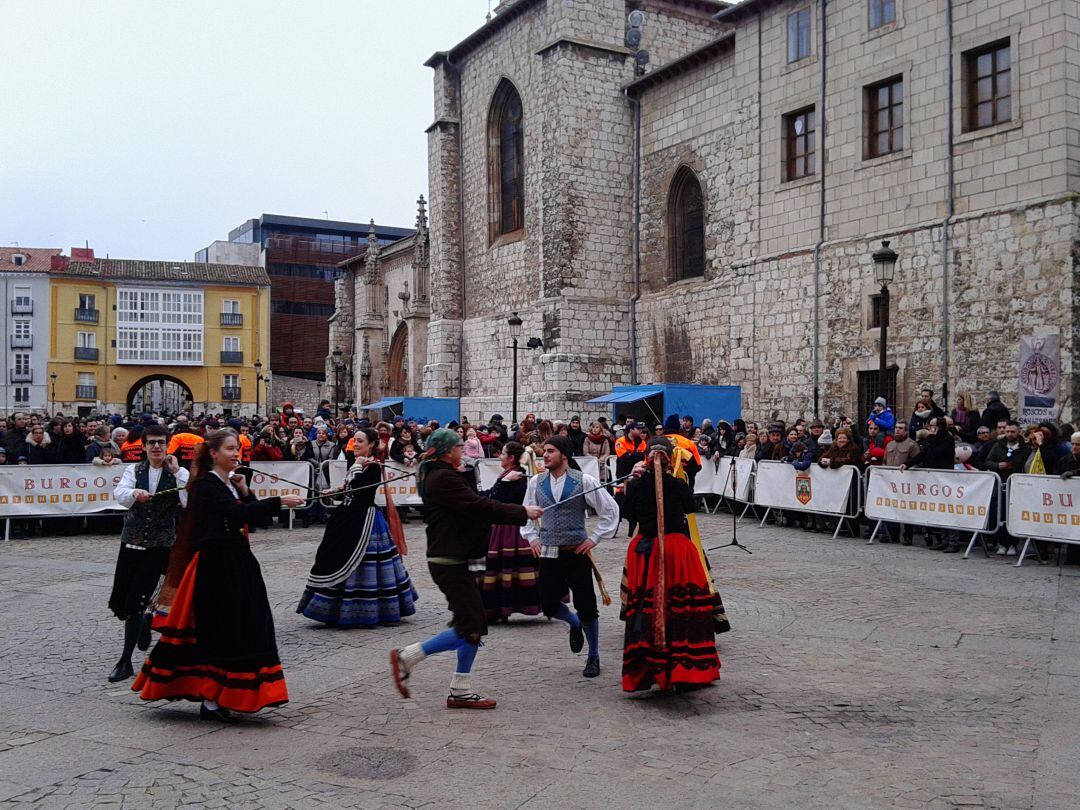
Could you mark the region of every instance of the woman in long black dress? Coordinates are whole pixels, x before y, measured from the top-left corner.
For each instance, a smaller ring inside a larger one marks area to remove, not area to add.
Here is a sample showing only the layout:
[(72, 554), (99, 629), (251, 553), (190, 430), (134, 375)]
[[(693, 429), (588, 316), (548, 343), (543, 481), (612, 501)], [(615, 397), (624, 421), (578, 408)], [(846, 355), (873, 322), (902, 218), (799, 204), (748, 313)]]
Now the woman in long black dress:
[(276, 644), (272, 615), (260, 567), (249, 546), (247, 524), (284, 508), (302, 507), (304, 498), (290, 495), (257, 501), (248, 489), (243, 476), (235, 473), (241, 455), (238, 434), (230, 428), (210, 433), (196, 453), (188, 486), (188, 501), (159, 604), (172, 606), (166, 615), (155, 618), (155, 628), (162, 633), (132, 687), (144, 700), (183, 699), (202, 702), (200, 715), (205, 719), (234, 722), (230, 711), (250, 712), (287, 702), (288, 696)]
[[(541, 612), (537, 561), (528, 542), (521, 537), (519, 525), (495, 524), (490, 529), (486, 566), (481, 583), (484, 605), (488, 621), (492, 623), (507, 620), (514, 612), (534, 617)], [(499, 457), (502, 471), (494, 486), (481, 494), (501, 503), (522, 504), (527, 490), (526, 474), (520, 463), (524, 448), (519, 442), (506, 442)]]
[(371, 627), (399, 622), (404, 616), (414, 615), (417, 596), (383, 513), (374, 503), (378, 485), (383, 477), (383, 466), (371, 455), (377, 451), (379, 438), (377, 432), (369, 428), (357, 431), (354, 440), (355, 461), (345, 479), (344, 488), (347, 494), (342, 504), (331, 510), (320, 546), (297, 610), (306, 617), (330, 625), (347, 627), (356, 626)]

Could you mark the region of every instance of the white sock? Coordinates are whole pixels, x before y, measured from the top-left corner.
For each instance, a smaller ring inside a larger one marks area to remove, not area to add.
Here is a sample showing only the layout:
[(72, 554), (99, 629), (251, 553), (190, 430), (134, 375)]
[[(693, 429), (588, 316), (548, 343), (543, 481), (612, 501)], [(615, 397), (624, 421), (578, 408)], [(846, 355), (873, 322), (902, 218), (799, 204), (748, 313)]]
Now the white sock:
[(399, 659), (404, 665), (406, 670), (410, 670), (428, 656), (424, 652), (420, 643), (413, 643), (400, 650), (399, 655)]
[(209, 711), (216, 711), (220, 708), (218, 703), (214, 701), (210, 700), (203, 700), (203, 706)]
[(459, 697), (472, 694), (476, 691), (471, 687), (470, 673), (459, 673), (455, 672), (451, 679), (450, 690), (452, 696)]

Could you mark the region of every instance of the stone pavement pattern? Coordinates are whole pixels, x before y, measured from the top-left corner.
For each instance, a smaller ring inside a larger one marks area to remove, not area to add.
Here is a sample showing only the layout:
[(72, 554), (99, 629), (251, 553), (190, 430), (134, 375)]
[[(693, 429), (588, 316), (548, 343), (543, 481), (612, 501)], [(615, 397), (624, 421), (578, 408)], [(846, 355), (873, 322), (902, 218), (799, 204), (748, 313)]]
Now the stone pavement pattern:
[[(417, 615), (398, 627), (345, 631), (320, 627), (293, 613), (320, 535), (319, 528), (260, 532), (252, 536), (270, 592), (292, 702), (236, 727), (201, 723), (193, 703), (142, 705), (126, 687), (104, 681), (118, 653), (122, 627), (105, 608), (117, 545), (115, 535), (13, 541), (0, 547), (0, 806), (152, 808), (185, 805), (238, 808), (381, 807), (842, 808), (1069, 808), (1078, 805), (1080, 740), (1080, 571), (1033, 565), (1017, 569), (1001, 560), (943, 554), (744, 523), (739, 537), (755, 551), (751, 557), (732, 549), (710, 554), (735, 631), (720, 637), (722, 676), (716, 687), (687, 695), (623, 695), (618, 685), (622, 630), (616, 605), (602, 609), (602, 677), (592, 682), (579, 677), (584, 657), (570, 655), (562, 625), (520, 617), (493, 630), (476, 663), (476, 680), (500, 701), (494, 712), (451, 712), (443, 704), (454, 659), (438, 655), (414, 673), (411, 700), (398, 698), (388, 676), (387, 651), (443, 628), (446, 608), (422, 562), (423, 528), (409, 524), (410, 570), (422, 595)], [(616, 599), (626, 539), (620, 536), (598, 548), (598, 562)], [(729, 538), (731, 517), (700, 517), (703, 534), (715, 544)]]

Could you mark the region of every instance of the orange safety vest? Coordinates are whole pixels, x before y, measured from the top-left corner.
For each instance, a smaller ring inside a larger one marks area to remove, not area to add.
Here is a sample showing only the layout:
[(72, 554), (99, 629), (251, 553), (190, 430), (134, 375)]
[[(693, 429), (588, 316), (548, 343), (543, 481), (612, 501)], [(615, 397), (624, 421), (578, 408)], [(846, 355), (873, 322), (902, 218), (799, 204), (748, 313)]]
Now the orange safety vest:
[(120, 448), (120, 460), (126, 463), (134, 463), (142, 461), (145, 456), (143, 445), (141, 439), (134, 442), (125, 441)]
[(637, 444), (633, 444), (629, 438), (625, 437), (621, 437), (616, 441), (615, 448), (616, 456), (621, 457), (630, 453), (644, 453), (646, 449), (646, 444), (644, 440), (639, 440)]
[(241, 461), (244, 463), (248, 463), (251, 459), (252, 441), (246, 434), (241, 433), (239, 436), (239, 440), (241, 452)]
[(674, 434), (664, 434), (664, 438), (666, 438), (675, 445), (681, 447), (691, 454), (699, 468), (701, 465), (701, 458), (699, 450), (697, 446), (693, 441), (682, 435)]
[(199, 444), (205, 441), (204, 437), (189, 433), (178, 433), (173, 436), (166, 451), (177, 456), (178, 461), (190, 464), (194, 459), (195, 454)]

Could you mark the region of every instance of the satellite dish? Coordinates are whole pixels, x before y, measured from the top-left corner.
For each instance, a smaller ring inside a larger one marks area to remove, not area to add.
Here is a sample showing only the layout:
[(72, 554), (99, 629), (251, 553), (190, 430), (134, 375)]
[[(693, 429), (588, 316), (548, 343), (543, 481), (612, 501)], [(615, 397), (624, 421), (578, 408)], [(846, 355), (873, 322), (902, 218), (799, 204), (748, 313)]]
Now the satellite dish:
[(641, 31), (637, 28), (631, 28), (627, 30), (625, 40), (628, 47), (636, 49), (640, 44), (642, 39)]
[(645, 14), (640, 10), (633, 10), (628, 17), (628, 24), (633, 28), (640, 28), (643, 24), (645, 20)]
[(650, 58), (649, 53), (644, 50), (638, 50), (635, 55), (635, 63), (638, 68), (643, 68), (649, 64)]

